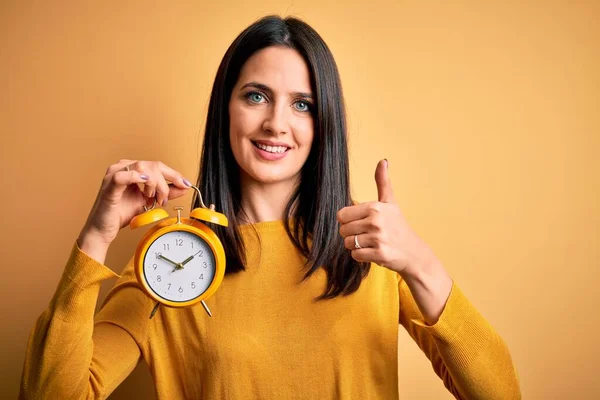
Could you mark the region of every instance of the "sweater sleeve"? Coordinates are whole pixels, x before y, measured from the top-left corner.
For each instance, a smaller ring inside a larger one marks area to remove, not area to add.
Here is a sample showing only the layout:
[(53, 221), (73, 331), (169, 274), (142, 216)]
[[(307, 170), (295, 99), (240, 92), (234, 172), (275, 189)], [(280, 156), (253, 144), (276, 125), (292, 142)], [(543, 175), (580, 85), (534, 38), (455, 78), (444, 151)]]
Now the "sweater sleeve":
[[(141, 354), (138, 342), (132, 334), (120, 326), (102, 321), (93, 321), (101, 282), (109, 278), (118, 277), (113, 271), (86, 255), (75, 243), (56, 291), (48, 307), (37, 320), (28, 341), (21, 380), (19, 399), (104, 399), (127, 377), (140, 360)], [(120, 304), (119, 307), (126, 308), (129, 304)]]
[(431, 362), (435, 372), (442, 379), (445, 386), (457, 399), (500, 399), (504, 400), (521, 399), (518, 377), (508, 349), (503, 340), (468, 300), (457, 286), (453, 284), (450, 295), (439, 319), (435, 324), (430, 326), (426, 324), (406, 282), (399, 277), (400, 322)]

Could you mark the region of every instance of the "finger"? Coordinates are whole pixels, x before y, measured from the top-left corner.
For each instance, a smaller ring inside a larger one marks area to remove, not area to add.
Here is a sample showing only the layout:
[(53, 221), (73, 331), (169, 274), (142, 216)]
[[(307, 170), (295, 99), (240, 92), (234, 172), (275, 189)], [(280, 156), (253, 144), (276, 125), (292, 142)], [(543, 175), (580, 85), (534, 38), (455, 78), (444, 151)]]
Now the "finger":
[(179, 188), (186, 190), (191, 187), (191, 182), (182, 176), (182, 174), (162, 162), (158, 162), (158, 168), (161, 173), (166, 180), (169, 181)]
[(178, 198), (182, 196), (187, 193), (188, 189), (183, 189), (177, 186), (173, 183), (169, 183), (168, 186), (169, 187), (168, 198), (169, 200)]
[(137, 162), (135, 160), (123, 159), (122, 159), (118, 161), (118, 162), (111, 165), (108, 168), (105, 175), (107, 176), (111, 176), (116, 172), (122, 170), (126, 170), (126, 167), (135, 162)]
[(156, 190), (157, 182), (156, 174), (149, 174), (149, 179), (145, 182), (143, 190), (144, 195), (149, 198), (154, 198)]
[(187, 190), (192, 186), (191, 182), (182, 176), (182, 174), (169, 166), (159, 161), (157, 165), (161, 178), (157, 187), (157, 200), (162, 206), (166, 205), (169, 199), (174, 199), (180, 197), (187, 192)]
[(109, 180), (107, 190), (110, 195), (116, 198), (119, 198), (127, 188), (129, 185), (133, 184), (144, 183), (148, 181), (148, 175), (140, 173), (134, 170), (127, 171), (121, 170), (113, 173)]
[(156, 178), (157, 182), (155, 196), (156, 194), (157, 204), (163, 206), (167, 206), (167, 201), (169, 197), (169, 190), (170, 192), (169, 186), (166, 181), (162, 173), (158, 173)]
[(352, 235), (365, 233), (368, 232), (369, 223), (367, 218), (362, 218), (364, 219), (355, 220), (341, 225), (339, 231), (340, 235), (345, 238)]
[(380, 264), (378, 265), (382, 265), (377, 261), (376, 262), (377, 254), (376, 250), (369, 248), (362, 248), (364, 249), (353, 250), (351, 251), (351, 255), (354, 260), (361, 262), (374, 262)]
[(356, 220), (363, 219), (372, 214), (380, 212), (381, 208), (381, 204), (378, 202), (367, 202), (345, 207), (338, 211), (337, 216), (338, 221), (343, 224)]
[[(145, 183), (143, 190), (144, 195), (148, 198), (153, 198), (157, 197), (157, 189), (164, 179), (161, 171), (159, 167), (157, 162), (149, 161), (138, 161), (128, 166), (129, 168), (137, 171), (142, 172), (149, 176), (149, 178)], [(163, 185), (163, 192), (165, 189)]]
[(375, 244), (374, 240), (372, 235), (363, 233), (364, 234), (356, 234), (350, 235), (344, 238), (344, 248), (351, 250), (356, 250), (356, 245), (355, 238), (361, 248), (373, 248)]
[[(162, 175), (168, 183), (166, 187), (167, 191), (164, 193), (164, 197), (162, 197), (163, 193), (161, 193), (161, 198), (159, 200), (163, 206), (166, 205), (168, 200), (178, 198), (184, 195), (193, 184), (188, 179), (184, 178), (182, 174), (165, 164), (159, 161), (158, 166)], [(165, 189), (161, 189), (161, 191)]]
[(377, 187), (378, 195), (378, 201), (387, 203), (394, 202), (394, 196), (392, 187), (388, 172), (388, 161), (385, 159), (379, 162), (376, 169), (375, 174), (375, 179)]

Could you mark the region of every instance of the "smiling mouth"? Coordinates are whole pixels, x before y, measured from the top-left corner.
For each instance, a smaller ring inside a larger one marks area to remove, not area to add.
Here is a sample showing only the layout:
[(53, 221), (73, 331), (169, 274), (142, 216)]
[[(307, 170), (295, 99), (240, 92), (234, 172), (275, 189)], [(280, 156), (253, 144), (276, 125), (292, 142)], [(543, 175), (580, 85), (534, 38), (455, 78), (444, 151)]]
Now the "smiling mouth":
[(290, 148), (283, 146), (269, 146), (257, 143), (257, 142), (252, 141), (253, 145), (258, 148), (264, 151), (275, 154), (281, 154), (287, 152)]

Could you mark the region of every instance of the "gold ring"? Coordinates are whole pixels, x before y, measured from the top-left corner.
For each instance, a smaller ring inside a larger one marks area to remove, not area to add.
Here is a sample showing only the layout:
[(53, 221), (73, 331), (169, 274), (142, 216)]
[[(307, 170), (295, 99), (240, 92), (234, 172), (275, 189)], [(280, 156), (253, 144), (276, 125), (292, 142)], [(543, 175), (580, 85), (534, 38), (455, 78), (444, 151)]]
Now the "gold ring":
[(357, 235), (355, 235), (354, 239), (355, 249), (360, 249), (362, 248), (359, 243), (357, 237)]

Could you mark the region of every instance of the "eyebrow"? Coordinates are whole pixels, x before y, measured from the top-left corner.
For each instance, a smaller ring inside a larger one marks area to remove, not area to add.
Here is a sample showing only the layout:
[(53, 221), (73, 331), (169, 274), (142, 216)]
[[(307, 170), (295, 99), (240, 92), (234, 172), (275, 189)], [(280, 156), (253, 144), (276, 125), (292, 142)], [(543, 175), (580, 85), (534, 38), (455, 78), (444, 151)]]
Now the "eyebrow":
[[(271, 89), (266, 85), (258, 82), (252, 81), (242, 86), (240, 90), (250, 87), (252, 87), (263, 91), (269, 94), (273, 93), (272, 89)], [(303, 92), (296, 92), (292, 94), (296, 97), (298, 97), (307, 98), (312, 100), (313, 98), (312, 94)]]

